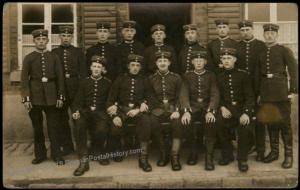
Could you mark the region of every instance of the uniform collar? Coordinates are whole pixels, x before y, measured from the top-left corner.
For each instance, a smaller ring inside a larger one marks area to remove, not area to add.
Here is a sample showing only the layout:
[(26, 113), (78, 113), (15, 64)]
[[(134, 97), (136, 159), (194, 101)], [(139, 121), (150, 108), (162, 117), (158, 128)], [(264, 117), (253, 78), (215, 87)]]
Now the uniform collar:
[(189, 46), (192, 46), (197, 44), (197, 41), (193, 42), (187, 42), (188, 47)]
[(265, 43), (267, 47), (272, 47), (277, 45), (278, 43), (276, 41), (275, 43), (269, 44)]
[(99, 78), (94, 78), (91, 74), (90, 78), (95, 81), (101, 80), (103, 78), (102, 74)]
[(169, 74), (170, 73), (169, 69), (165, 74), (161, 73), (158, 69), (157, 73), (161, 76), (165, 76)]
[(201, 73), (196, 72), (196, 70), (194, 70), (194, 73), (197, 75), (202, 75), (206, 72), (205, 68)]
[(237, 68), (234, 68), (230, 69), (226, 70), (228, 69), (224, 69), (224, 72), (227, 74), (232, 74), (236, 69)]
[(155, 43), (154, 45), (157, 47), (165, 46), (164, 45), (164, 43), (159, 44)]
[(96, 44), (101, 45), (105, 45), (109, 43), (107, 40), (105, 43), (102, 43), (98, 41), (98, 43)]
[(247, 43), (254, 41), (256, 39), (253, 37), (249, 40), (242, 40)]
[(229, 35), (227, 36), (223, 38), (222, 39), (219, 35), (218, 38), (218, 39), (222, 41), (223, 40), (225, 40), (229, 38)]
[(40, 54), (48, 52), (48, 50), (47, 49), (41, 50), (36, 49), (35, 52), (39, 53)]
[(133, 44), (134, 42), (134, 40), (128, 41), (129, 40), (124, 40), (124, 43), (127, 44)]
[(128, 72), (127, 75), (131, 78), (136, 78), (140, 75), (138, 74), (135, 75)]
[(64, 49), (68, 49), (72, 47), (71, 43), (70, 45), (66, 46), (62, 45), (59, 46)]

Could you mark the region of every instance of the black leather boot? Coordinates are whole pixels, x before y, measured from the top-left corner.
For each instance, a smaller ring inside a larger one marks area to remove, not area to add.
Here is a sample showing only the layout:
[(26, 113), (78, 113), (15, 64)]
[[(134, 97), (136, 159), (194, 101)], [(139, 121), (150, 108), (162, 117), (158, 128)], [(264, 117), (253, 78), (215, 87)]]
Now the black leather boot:
[(32, 164), (37, 165), (35, 164), (40, 164), (41, 163), (47, 159), (48, 158), (45, 157), (41, 158), (35, 158), (32, 160)]
[(271, 151), (264, 159), (263, 162), (266, 163), (270, 163), (276, 160), (278, 160), (279, 156), (279, 131), (277, 130), (269, 130), (270, 141)]
[(205, 170), (206, 170), (210, 171), (215, 169), (213, 159), (213, 154), (206, 154), (205, 161)]
[(65, 161), (63, 157), (62, 156), (58, 156), (58, 157), (53, 158), (53, 160), (56, 164), (57, 162), (57, 165), (65, 165)]
[(293, 153), (292, 140), (292, 136), (290, 135), (282, 135), (282, 137), (284, 144), (284, 150), (285, 156), (284, 160), (282, 164), (282, 168), (287, 169), (292, 167), (293, 165)]
[(85, 172), (89, 170), (89, 163), (87, 159), (88, 158), (82, 158), (84, 159), (80, 159), (80, 164), (78, 168), (74, 171), (73, 175), (76, 176), (80, 176), (84, 174)]
[(163, 140), (165, 139), (160, 139), (160, 157), (158, 161), (157, 162), (157, 166), (161, 167), (165, 166), (169, 163), (170, 159), (169, 158), (168, 147), (165, 141)]
[(189, 156), (187, 160), (187, 164), (189, 165), (193, 165), (197, 164), (198, 159), (198, 155), (196, 151), (194, 150), (192, 150), (190, 154), (189, 155)]
[(141, 154), (139, 157), (139, 167), (142, 168), (143, 171), (147, 172), (151, 172), (152, 170), (152, 168), (148, 161), (148, 155), (144, 154)]
[(181, 165), (179, 159), (180, 161), (179, 155), (177, 154), (172, 154), (171, 159), (172, 170), (174, 171), (178, 171), (181, 170)]
[(248, 170), (248, 165), (246, 161), (238, 161), (238, 167), (241, 172), (247, 172)]
[(258, 152), (256, 158), (257, 163), (258, 162), (262, 162), (263, 161), (265, 157), (264, 158), (264, 153), (262, 153)]

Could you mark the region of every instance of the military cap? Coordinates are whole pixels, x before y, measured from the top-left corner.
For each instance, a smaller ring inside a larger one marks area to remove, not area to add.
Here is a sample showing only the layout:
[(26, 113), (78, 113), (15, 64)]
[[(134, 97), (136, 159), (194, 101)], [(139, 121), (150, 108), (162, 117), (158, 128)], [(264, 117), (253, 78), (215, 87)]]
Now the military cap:
[(160, 31), (158, 30), (163, 31), (165, 31), (165, 26), (161, 24), (155, 24), (157, 25), (153, 25), (151, 28), (151, 33), (152, 33), (156, 31)]
[(191, 59), (198, 58), (202, 58), (207, 59), (207, 52), (205, 51), (192, 51), (191, 54)]
[(105, 57), (100, 56), (96, 55), (94, 55), (93, 57), (92, 55), (91, 61), (94, 62), (100, 63), (104, 66), (106, 66), (107, 61)]
[(121, 27), (126, 28), (135, 28), (136, 22), (134, 21), (132, 21), (128, 20), (130, 21), (125, 21), (123, 22), (123, 26)]
[(253, 27), (253, 21), (249, 20), (244, 20), (238, 23), (239, 28), (246, 27)]
[(69, 26), (65, 25), (67, 26), (59, 26), (59, 32), (62, 33), (66, 33), (73, 34), (74, 30), (73, 26)]
[(276, 31), (276, 33), (279, 29), (279, 25), (274, 24), (272, 23), (268, 23), (270, 24), (265, 24), (263, 25), (264, 31)]
[(171, 57), (171, 52), (167, 51), (163, 51), (159, 52), (156, 52), (155, 54), (156, 60), (160, 58), (166, 58), (170, 59)]
[(33, 38), (45, 36), (48, 37), (48, 30), (42, 29), (37, 29), (33, 31), (32, 30), (32, 34)]
[(194, 24), (187, 24), (189, 25), (184, 25), (183, 28), (184, 31), (191, 30), (197, 30), (197, 26)]
[(229, 23), (230, 22), (226, 19), (218, 19), (220, 20), (215, 20), (215, 24), (218, 26), (219, 25), (228, 25)]
[(144, 57), (139, 55), (133, 54), (129, 54), (128, 57), (128, 61), (131, 62), (137, 62), (141, 63), (143, 61)]
[(229, 55), (236, 56), (237, 51), (235, 50), (237, 49), (231, 48), (222, 48), (220, 52), (221, 57), (222, 56), (225, 55)]
[(110, 29), (111, 26), (110, 23), (106, 22), (97, 22), (96, 24), (96, 28), (99, 29)]

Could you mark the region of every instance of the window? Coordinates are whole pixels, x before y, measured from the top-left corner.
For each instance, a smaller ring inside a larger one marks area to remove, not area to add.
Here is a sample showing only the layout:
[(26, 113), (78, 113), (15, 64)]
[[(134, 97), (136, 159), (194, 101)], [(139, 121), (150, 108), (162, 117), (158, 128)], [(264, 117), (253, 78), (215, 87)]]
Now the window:
[(298, 59), (298, 11), (296, 3), (245, 3), (245, 19), (253, 20), (254, 24), (254, 33), (255, 37), (259, 39), (264, 40), (263, 35), (263, 24), (270, 22), (276, 23), (280, 26), (279, 33), (279, 37), (278, 41), (279, 43), (288, 47), (293, 51), (296, 58)]
[(18, 69), (21, 70), (22, 68), (22, 63), (25, 56), (33, 51), (34, 49), (33, 39), (31, 33), (33, 30), (43, 28), (48, 30), (49, 42), (46, 49), (50, 50), (56, 47), (60, 44), (59, 33), (58, 29), (60, 25), (74, 25), (74, 35), (72, 44), (77, 45), (77, 41), (76, 12), (76, 4), (68, 3), (23, 3), (18, 5)]

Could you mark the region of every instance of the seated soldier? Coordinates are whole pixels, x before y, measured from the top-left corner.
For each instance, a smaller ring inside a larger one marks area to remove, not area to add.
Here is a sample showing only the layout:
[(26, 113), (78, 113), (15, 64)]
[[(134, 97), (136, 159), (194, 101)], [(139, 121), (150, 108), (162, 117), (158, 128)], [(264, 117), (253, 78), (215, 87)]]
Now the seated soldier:
[(87, 133), (89, 130), (91, 138), (91, 142), (94, 146), (95, 150), (94, 149), (95, 156), (98, 156), (99, 163), (103, 165), (108, 165), (108, 159), (99, 159), (101, 152), (102, 154), (105, 152), (104, 143), (106, 141), (109, 129), (108, 125), (109, 117), (105, 110), (105, 105), (109, 92), (111, 85), (111, 81), (108, 79), (102, 76), (102, 72), (104, 71), (106, 63), (106, 59), (102, 57), (98, 56), (92, 56), (92, 62), (90, 67), (91, 71), (91, 76), (84, 79), (80, 83), (78, 91), (73, 104), (73, 112), (72, 116), (75, 121), (77, 146), (77, 150), (80, 161), (80, 165), (74, 172), (74, 176), (80, 176), (84, 174), (84, 172), (89, 170), (88, 152), (87, 137)]
[(183, 81), (188, 93), (185, 97), (189, 100), (191, 108), (190, 113), (188, 112), (182, 116), (182, 121), (183, 125), (187, 126), (186, 129), (188, 135), (187, 137), (188, 145), (190, 149), (190, 154), (188, 159), (187, 164), (191, 165), (195, 165), (197, 162), (197, 156), (198, 148), (196, 143), (197, 135), (197, 130), (200, 126), (190, 123), (196, 121), (201, 121), (201, 125), (204, 129), (205, 143), (206, 148), (205, 167), (206, 170), (214, 170), (213, 156), (214, 146), (216, 139), (216, 129), (215, 120), (216, 122), (215, 114), (218, 106), (219, 98), (219, 92), (217, 86), (215, 73), (205, 70), (204, 68), (207, 63), (207, 51), (195, 51), (191, 53), (192, 63), (194, 67), (194, 71), (187, 72), (183, 77)]
[(253, 131), (253, 123), (250, 119), (252, 115), (254, 106), (254, 96), (253, 91), (251, 88), (251, 83), (246, 72), (235, 68), (236, 56), (236, 49), (230, 48), (223, 48), (221, 51), (221, 60), (225, 70), (219, 74), (217, 78), (220, 95), (220, 104), (221, 114), (218, 114), (217, 121), (218, 126), (217, 129), (218, 137), (220, 140), (222, 152), (222, 158), (219, 162), (219, 165), (227, 165), (234, 160), (232, 147), (231, 144), (231, 138), (230, 131), (233, 127), (237, 126), (238, 141), (237, 156), (239, 170), (245, 173), (248, 169), (247, 161), (248, 157), (248, 152), (251, 147), (251, 138)]
[[(151, 96), (153, 96), (150, 100), (150, 104), (153, 109), (151, 115), (151, 120), (155, 137), (155, 141), (159, 139), (160, 145), (160, 158), (157, 163), (158, 166), (166, 166), (170, 160), (169, 155), (169, 151), (167, 147), (166, 143), (164, 143), (162, 132), (168, 128), (160, 124), (163, 122), (171, 122), (170, 127), (172, 135), (172, 151), (171, 162), (173, 171), (181, 170), (181, 165), (179, 161), (179, 153), (182, 134), (182, 126), (180, 120), (180, 100), (181, 92), (183, 88), (181, 77), (179, 75), (169, 71), (171, 53), (163, 51), (156, 53), (156, 64), (159, 70), (156, 73), (149, 77), (151, 91), (153, 92)], [(186, 106), (183, 103), (182, 107)]]
[[(148, 162), (148, 142), (150, 139), (150, 119), (148, 113), (147, 97), (146, 96), (150, 93), (147, 93), (147, 86), (146, 81), (140, 73), (142, 66), (143, 57), (135, 54), (130, 54), (128, 57), (128, 72), (120, 75), (114, 82), (111, 89), (107, 102), (107, 113), (113, 117), (113, 124), (111, 128), (111, 132), (109, 144), (112, 145), (118, 145), (116, 146), (110, 146), (114, 151), (118, 151), (122, 150), (121, 144), (120, 140), (128, 130), (127, 123), (134, 123), (136, 126), (136, 133), (138, 137), (142, 151), (139, 157), (139, 166), (146, 172), (150, 172), (152, 169), (151, 165)], [(117, 157), (113, 160), (117, 161), (121, 161), (123, 157)]]

